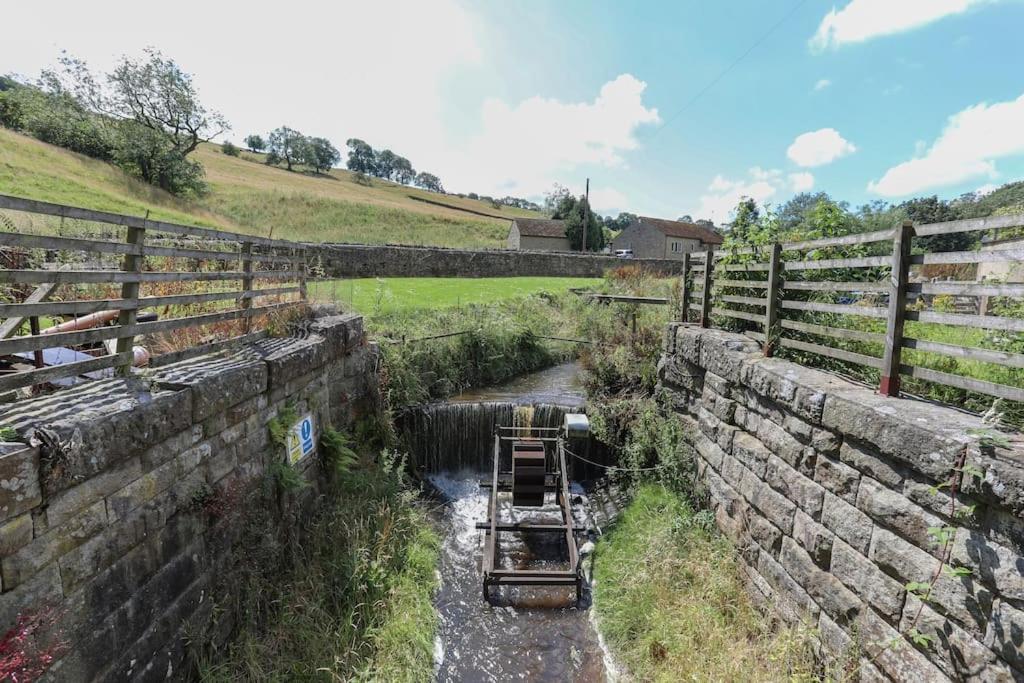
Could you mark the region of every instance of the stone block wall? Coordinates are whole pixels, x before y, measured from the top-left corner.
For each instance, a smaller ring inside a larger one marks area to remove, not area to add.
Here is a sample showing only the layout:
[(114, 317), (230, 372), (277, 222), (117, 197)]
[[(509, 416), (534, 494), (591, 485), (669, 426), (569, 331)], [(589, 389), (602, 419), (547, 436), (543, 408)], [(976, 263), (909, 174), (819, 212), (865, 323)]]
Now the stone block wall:
[[(1024, 442), (1014, 436), (1008, 449), (979, 442), (980, 419), (948, 407), (913, 400), (885, 398), (866, 387), (783, 360), (763, 358), (759, 344), (742, 335), (673, 323), (667, 330), (659, 372), (661, 394), (690, 426), (691, 444), (720, 529), (735, 542), (751, 595), (786, 621), (813, 626), (827, 657), (846, 662), (860, 679), (908, 681), (959, 680), (1024, 681)], [(931, 539), (937, 527), (956, 529), (950, 563), (971, 570), (968, 576), (941, 573), (926, 604), (904, 587), (911, 582), (932, 582), (943, 552)], [(968, 476), (953, 515), (947, 490), (932, 488), (947, 480), (960, 456), (985, 474), (980, 478)], [(916, 646), (907, 635), (913, 627), (932, 642)]]
[(665, 275), (681, 273), (681, 261), (669, 259), (639, 259), (625, 260), (609, 255), (535, 251), (499, 250), (478, 250), (388, 245), (327, 244), (311, 246), (310, 258), (318, 258), (325, 278), (405, 277), (504, 277), (525, 276), (602, 277), (607, 270), (625, 265), (637, 265)]
[[(132, 378), (100, 380), (4, 407), (0, 412), (0, 426), (14, 428), (21, 442), (0, 444), (0, 632), (7, 632), (22, 617), (46, 611), (55, 623), (33, 645), (57, 655), (45, 678), (63, 681), (164, 680), (182, 678), (185, 664), (184, 624), (189, 617), (210, 609), (217, 579), (239, 562), (234, 545), (247, 510), (217, 516), (206, 505), (211, 500), (246, 502), (245, 493), (260, 485), (271, 462), (285, 457), (280, 447), (270, 443), (267, 424), (286, 406), (313, 414), (318, 432), (326, 425), (342, 426), (376, 405), (376, 346), (366, 343), (360, 316), (323, 316), (312, 321), (306, 338), (269, 338), (238, 350), (205, 356), (145, 372)], [(282, 517), (282, 524), (298, 525), (316, 506), (321, 478), (316, 452), (295, 464), (311, 485), (299, 491), (289, 507), (299, 513)]]

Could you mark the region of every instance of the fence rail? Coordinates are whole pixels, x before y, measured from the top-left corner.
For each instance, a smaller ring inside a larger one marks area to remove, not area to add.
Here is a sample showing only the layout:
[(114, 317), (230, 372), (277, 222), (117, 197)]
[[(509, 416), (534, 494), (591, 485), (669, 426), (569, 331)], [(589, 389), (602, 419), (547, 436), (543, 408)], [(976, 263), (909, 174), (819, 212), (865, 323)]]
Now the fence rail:
[[(307, 298), (308, 258), (305, 244), (208, 228), (175, 224), (149, 218), (112, 213), (0, 195), (0, 209), (32, 217), (89, 222), (115, 226), (126, 235), (120, 240), (0, 231), (0, 250), (11, 263), (35, 250), (82, 259), (100, 259), (101, 265), (79, 269), (14, 267), (0, 269), (0, 281), (9, 293), (35, 285), (29, 295), (0, 297), (0, 355), (35, 365), (31, 369), (0, 375), (0, 392), (112, 369), (125, 376), (136, 361), (134, 350), (137, 337), (206, 326), (240, 320), (244, 334), (206, 346), (228, 347), (234, 340), (252, 337), (252, 319), (304, 303)], [(46, 365), (44, 351), (107, 342), (113, 348), (85, 350), (92, 358), (75, 355), (75, 361)], [(139, 313), (147, 309), (185, 307), (184, 314), (161, 320), (139, 320)], [(56, 320), (69, 315), (73, 320), (41, 330), (40, 319)], [(102, 263), (103, 257), (121, 260), (117, 265)], [(143, 288), (153, 288), (155, 293), (144, 295)], [(65, 300), (49, 301), (60, 293)], [(212, 286), (222, 291), (201, 291)], [(27, 323), (29, 334), (20, 334)]]
[[(982, 305), (980, 315), (921, 309), (921, 296), (1002, 297), (1019, 301), (1024, 295), (1024, 284), (977, 282), (911, 282), (913, 268), (941, 264), (1020, 263), (1024, 258), (1024, 248), (1017, 246), (991, 250), (912, 253), (914, 238), (1010, 228), (1024, 225), (1024, 214), (919, 225), (907, 222), (891, 229), (859, 234), (685, 255), (680, 291), (683, 295), (677, 318), (707, 326), (738, 320), (747, 335), (762, 341), (766, 356), (779, 347), (873, 368), (879, 372), (879, 391), (886, 395), (899, 395), (901, 377), (908, 377), (1019, 402), (1024, 400), (1023, 387), (997, 383), (904, 362), (903, 350), (1014, 368), (1024, 368), (1024, 354), (919, 338), (906, 332), (906, 322), (924, 323), (1016, 333), (1024, 332), (1024, 318), (988, 315)], [(867, 344), (876, 351), (875, 355), (858, 346), (855, 350), (836, 345), (848, 342)], [(838, 247), (852, 248), (854, 254), (835, 253)], [(830, 316), (825, 322), (814, 316)]]

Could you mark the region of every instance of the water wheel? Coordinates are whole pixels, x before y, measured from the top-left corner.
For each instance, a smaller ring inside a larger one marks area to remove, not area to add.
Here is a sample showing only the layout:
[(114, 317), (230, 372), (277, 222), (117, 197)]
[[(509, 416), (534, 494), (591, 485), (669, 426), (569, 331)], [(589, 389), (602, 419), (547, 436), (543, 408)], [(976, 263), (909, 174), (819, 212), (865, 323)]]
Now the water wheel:
[(540, 441), (524, 439), (514, 441), (512, 445), (512, 497), (514, 506), (525, 506), (538, 507), (543, 505), (547, 470), (544, 444)]

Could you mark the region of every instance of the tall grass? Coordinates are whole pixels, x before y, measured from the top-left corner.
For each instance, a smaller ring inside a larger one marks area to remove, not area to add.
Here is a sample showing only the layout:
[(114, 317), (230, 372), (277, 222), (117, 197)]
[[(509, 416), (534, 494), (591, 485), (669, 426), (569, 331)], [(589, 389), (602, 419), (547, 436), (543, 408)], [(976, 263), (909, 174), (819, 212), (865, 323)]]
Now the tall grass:
[[(210, 650), (202, 633), (192, 635), (198, 675), (203, 681), (338, 680), (428, 681), (432, 674), (436, 616), (432, 603), (440, 541), (412, 492), (403, 483), (400, 465), (387, 462), (356, 469), (343, 476), (323, 511), (307, 526), (303, 535), (282, 546), (273, 533), (261, 533), (251, 526), (243, 543), (243, 570), (229, 577), (229, 597), (216, 606), (213, 613), (235, 615), (235, 635), (227, 647)], [(245, 507), (258, 517), (260, 509)]]
[(800, 628), (772, 630), (769, 622), (753, 607), (746, 594), (735, 552), (727, 540), (712, 531), (713, 519), (707, 512), (695, 512), (680, 496), (657, 484), (641, 485), (615, 527), (598, 543), (594, 557), (595, 594), (594, 603), (600, 629), (616, 657), (633, 679), (648, 681), (775, 681), (810, 679), (815, 675), (811, 633)]
[[(372, 244), (396, 244), (488, 248), (502, 247), (508, 228), (492, 221), (419, 212), (406, 209), (321, 196), (298, 190), (287, 191), (236, 186), (219, 186), (214, 184), (214, 191), (202, 204), (241, 226), (261, 226), (260, 234), (286, 239), (317, 242), (342, 242)], [(329, 183), (342, 181), (320, 180)]]

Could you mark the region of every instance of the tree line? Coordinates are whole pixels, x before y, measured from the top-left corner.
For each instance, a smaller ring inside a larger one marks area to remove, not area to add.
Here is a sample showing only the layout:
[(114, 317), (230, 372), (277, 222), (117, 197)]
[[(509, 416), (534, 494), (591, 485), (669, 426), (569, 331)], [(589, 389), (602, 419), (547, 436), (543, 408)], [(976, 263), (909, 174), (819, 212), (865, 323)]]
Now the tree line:
[[(294, 165), (303, 165), (311, 168), (318, 173), (323, 173), (337, 165), (341, 158), (340, 151), (325, 137), (307, 136), (287, 126), (282, 126), (270, 132), (266, 138), (258, 134), (249, 134), (243, 142), (249, 150), (255, 153), (266, 152), (265, 163), (269, 165), (286, 165), (288, 171), (292, 171)], [(237, 156), (239, 151), (232, 143), (225, 143), (221, 148), (226, 154)]]
[[(759, 207), (754, 200), (745, 197), (740, 201), (731, 224), (724, 226), (725, 233), (732, 243), (764, 244), (769, 242), (813, 239), (889, 229), (905, 220), (921, 224), (982, 217), (996, 214), (1024, 212), (1024, 181), (1007, 184), (987, 194), (967, 193), (951, 200), (942, 199), (935, 195), (915, 198), (893, 204), (880, 199), (852, 209), (846, 201), (837, 201), (824, 192), (800, 193), (777, 208), (771, 206)], [(917, 239), (914, 244), (925, 252), (973, 250), (977, 248), (982, 237), (981, 231), (933, 235)]]
[(406, 185), (413, 185), (432, 192), (445, 193), (441, 179), (433, 173), (416, 171), (408, 159), (388, 149), (376, 150), (362, 139), (352, 138), (345, 143), (348, 148), (347, 168), (359, 177), (375, 177)]

